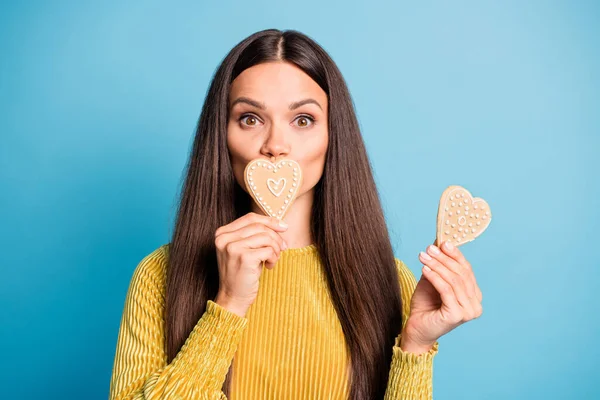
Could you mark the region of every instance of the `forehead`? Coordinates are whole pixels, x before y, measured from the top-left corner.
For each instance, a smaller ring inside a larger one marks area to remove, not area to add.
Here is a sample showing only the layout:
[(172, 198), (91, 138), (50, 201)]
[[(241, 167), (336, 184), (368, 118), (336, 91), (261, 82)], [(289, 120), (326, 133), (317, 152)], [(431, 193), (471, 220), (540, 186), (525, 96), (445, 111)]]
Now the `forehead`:
[(308, 75), (298, 67), (288, 62), (269, 62), (256, 65), (243, 71), (240, 75), (236, 77), (232, 83), (229, 95), (229, 103), (241, 96), (247, 96), (264, 103), (268, 106), (278, 104), (280, 101), (285, 102), (285, 107), (289, 103), (305, 97), (312, 97), (318, 100), (322, 105), (326, 104), (327, 99), (327, 95), (315, 81)]

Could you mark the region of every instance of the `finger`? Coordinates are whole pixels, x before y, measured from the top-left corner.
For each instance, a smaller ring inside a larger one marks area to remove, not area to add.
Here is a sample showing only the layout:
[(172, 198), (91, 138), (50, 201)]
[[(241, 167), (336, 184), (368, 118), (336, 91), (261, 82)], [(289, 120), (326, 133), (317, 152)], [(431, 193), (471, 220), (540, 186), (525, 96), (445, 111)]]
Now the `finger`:
[(276, 231), (281, 232), (287, 230), (287, 224), (282, 220), (280, 220), (274, 217), (269, 217), (265, 215), (261, 215), (253, 212), (251, 212), (228, 224), (218, 228), (215, 233), (215, 236), (230, 232), (243, 228), (243, 227), (253, 223), (261, 223), (267, 226)]
[[(472, 319), (477, 318), (482, 314), (482, 308), (480, 304), (476, 303), (474, 299), (468, 303), (468, 307), (464, 307), (458, 300), (456, 305), (448, 304), (448, 301), (444, 299), (442, 290), (451, 287), (456, 299), (460, 299), (460, 293), (457, 297), (455, 289), (441, 276), (442, 269), (437, 270), (429, 269), (426, 264), (423, 268), (423, 275), (431, 282), (441, 295), (443, 303), (448, 307), (449, 315), (446, 315), (446, 320), (450, 323), (454, 324), (463, 323)], [(435, 259), (433, 262), (439, 263)], [(437, 286), (443, 286), (440, 288)]]
[[(429, 245), (426, 252), (431, 256), (436, 259), (456, 273), (465, 279), (465, 286), (468, 297), (471, 298), (475, 298), (475, 290), (474, 277), (472, 271), (459, 263), (456, 259), (451, 257), (443, 252), (437, 246)], [(444, 242), (443, 247), (445, 247), (449, 244), (453, 247), (453, 251), (459, 251), (456, 247), (451, 245), (449, 242)]]
[(246, 249), (245, 256), (247, 258), (245, 259), (257, 264), (262, 268), (263, 262), (266, 269), (272, 269), (276, 263), (278, 259), (274, 251), (271, 247), (263, 247), (255, 249)]
[(441, 246), (441, 250), (448, 256), (455, 260), (456, 262), (465, 267), (470, 267), (470, 265), (460, 250), (449, 241), (445, 241)]
[(261, 223), (257, 222), (243, 227), (235, 231), (220, 234), (215, 240), (216, 247), (221, 250), (228, 244), (226, 243), (234, 242), (261, 233), (263, 233), (268, 235), (279, 244), (280, 249), (286, 249), (287, 245), (279, 233), (274, 231), (269, 227)]
[(278, 261), (279, 257), (273, 252), (272, 252), (270, 257), (265, 260), (263, 266), (268, 269), (273, 269)]
[(439, 261), (422, 252), (420, 255), (421, 260), (436, 272), (453, 287), (457, 299), (462, 308), (462, 322), (480, 317), (482, 308), (480, 302), (476, 296), (476, 285), (474, 282), (474, 277), (457, 274), (444, 265)]
[(474, 294), (474, 298), (477, 299), (477, 302), (480, 303), (482, 302), (482, 293), (479, 287), (474, 275), (472, 271), (471, 272), (471, 280)]
[[(269, 269), (275, 268), (274, 267), (277, 262), (280, 256), (273, 251), (269, 254), (268, 252), (269, 248), (267, 247), (265, 251), (266, 257), (268, 257), (263, 260), (264, 262), (264, 266)], [(261, 257), (264, 256), (261, 253)]]
[(264, 247), (271, 247), (276, 253), (278, 257), (282, 249), (278, 241), (273, 239), (269, 234), (265, 233), (257, 233), (257, 234), (244, 238), (234, 242), (236, 246), (240, 246), (246, 249), (256, 249)]
[(455, 261), (459, 266), (458, 268), (459, 274), (464, 276), (467, 278), (467, 282), (465, 283), (467, 290), (467, 295), (471, 298), (478, 298), (477, 290), (477, 283), (475, 280), (475, 275), (471, 267), (471, 263), (465, 258), (461, 251), (448, 240), (443, 243), (441, 249), (443, 253), (449, 258)]
[(443, 278), (444, 281), (450, 285), (460, 306), (464, 309), (472, 310), (473, 304), (466, 294), (465, 283), (460, 275), (456, 273), (436, 259), (427, 254), (428, 253), (421, 252), (419, 256), (420, 260)]
[(442, 252), (438, 247), (433, 245), (429, 245), (426, 250), (427, 254), (438, 261), (447, 266), (453, 271), (458, 274), (460, 274), (463, 272), (459, 263), (455, 260)]
[(462, 307), (458, 302), (455, 295), (454, 291), (450, 284), (443, 279), (438, 273), (427, 266), (424, 266), (422, 270), (423, 274), (438, 292), (444, 305), (445, 305), (452, 315), (462, 315)]

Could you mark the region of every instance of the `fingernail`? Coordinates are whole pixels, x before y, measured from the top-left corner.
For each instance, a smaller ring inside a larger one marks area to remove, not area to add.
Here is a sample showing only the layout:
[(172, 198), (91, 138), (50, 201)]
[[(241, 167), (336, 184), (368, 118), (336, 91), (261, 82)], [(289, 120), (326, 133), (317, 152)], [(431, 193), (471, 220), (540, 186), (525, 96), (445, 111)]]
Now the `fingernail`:
[(446, 249), (448, 250), (452, 250), (454, 247), (450, 241), (446, 241), (445, 244)]
[(423, 268), (425, 271), (429, 272), (432, 270), (427, 266), (425, 265)]
[(283, 227), (284, 228), (288, 228), (288, 224), (285, 221), (281, 220), (279, 222), (279, 226)]
[(428, 248), (428, 249), (431, 253), (435, 255), (440, 254), (440, 250), (435, 246), (431, 245)]
[(431, 260), (432, 259), (429, 255), (424, 252), (420, 252), (421, 257), (427, 260)]

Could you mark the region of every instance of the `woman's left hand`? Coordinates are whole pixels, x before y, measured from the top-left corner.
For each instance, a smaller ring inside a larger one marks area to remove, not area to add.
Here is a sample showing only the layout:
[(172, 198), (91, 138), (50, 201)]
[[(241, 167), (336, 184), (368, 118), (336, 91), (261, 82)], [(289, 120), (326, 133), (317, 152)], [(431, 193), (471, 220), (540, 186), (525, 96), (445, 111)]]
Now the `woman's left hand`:
[(412, 297), (410, 315), (405, 325), (401, 339), (403, 349), (428, 349), (443, 335), (466, 322), (479, 317), (482, 313), (482, 294), (477, 284), (470, 264), (464, 257), (457, 247), (445, 242), (440, 248), (433, 245), (428, 246), (427, 251), (419, 254), (420, 261), (424, 264), (423, 275), (417, 285)]

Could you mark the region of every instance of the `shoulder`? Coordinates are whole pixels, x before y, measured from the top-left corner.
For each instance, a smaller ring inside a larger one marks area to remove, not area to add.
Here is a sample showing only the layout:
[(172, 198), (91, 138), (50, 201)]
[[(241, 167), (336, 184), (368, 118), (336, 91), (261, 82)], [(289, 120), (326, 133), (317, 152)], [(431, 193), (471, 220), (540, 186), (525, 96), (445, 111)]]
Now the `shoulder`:
[(413, 290), (416, 285), (416, 278), (414, 274), (406, 264), (401, 260), (395, 257), (396, 268), (401, 285), (401, 289), (410, 288)]
[(411, 300), (417, 284), (416, 277), (410, 269), (404, 262), (397, 258), (395, 258), (396, 266), (398, 277), (402, 302), (402, 311), (403, 309), (402, 317), (403, 315), (402, 321), (403, 327), (406, 322), (408, 317), (410, 314), (410, 310)]
[(157, 277), (163, 274), (166, 270), (167, 261), (168, 257), (168, 244), (164, 244), (143, 257), (139, 262), (135, 270), (133, 275), (134, 277), (141, 276), (153, 276)]
[(138, 263), (134, 271), (130, 282), (129, 291), (132, 295), (137, 294), (152, 295), (164, 299), (165, 286), (166, 282), (166, 273), (168, 257), (168, 244), (164, 244), (144, 256)]

